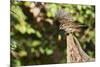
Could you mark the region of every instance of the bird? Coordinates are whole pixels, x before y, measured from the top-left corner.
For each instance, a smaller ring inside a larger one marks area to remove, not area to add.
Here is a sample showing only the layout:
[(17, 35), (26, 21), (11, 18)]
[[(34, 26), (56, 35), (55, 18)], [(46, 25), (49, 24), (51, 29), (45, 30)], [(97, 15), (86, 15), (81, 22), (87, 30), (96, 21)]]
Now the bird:
[(74, 35), (73, 33), (80, 32), (81, 31), (81, 27), (82, 28), (88, 27), (86, 25), (82, 25), (74, 22), (73, 18), (70, 13), (67, 12), (62, 9), (60, 9), (60, 11), (59, 9), (55, 15), (56, 23), (59, 23), (59, 28), (60, 30), (64, 30), (66, 34), (70, 34), (65, 36), (67, 45), (66, 54), (67, 52), (67, 62), (81, 62), (94, 61), (94, 59), (87, 55), (81, 47), (79, 41)]
[(63, 30), (67, 33), (69, 33), (80, 32), (82, 28), (86, 28), (87, 26), (86, 25), (82, 25), (78, 23), (75, 23), (73, 19), (73, 18), (70, 13), (65, 11), (62, 9), (60, 9), (60, 11), (59, 9), (55, 15), (56, 21), (59, 22), (59, 29), (62, 30)]

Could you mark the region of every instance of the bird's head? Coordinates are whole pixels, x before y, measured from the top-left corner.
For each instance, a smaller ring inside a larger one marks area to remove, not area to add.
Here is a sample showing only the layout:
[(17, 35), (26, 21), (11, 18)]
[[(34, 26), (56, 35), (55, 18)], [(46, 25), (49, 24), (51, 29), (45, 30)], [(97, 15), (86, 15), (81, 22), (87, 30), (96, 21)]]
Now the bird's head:
[(55, 21), (56, 19), (59, 23), (63, 23), (64, 19), (66, 21), (72, 22), (73, 20), (73, 19), (70, 13), (65, 11), (62, 9), (61, 9), (57, 11), (55, 15)]

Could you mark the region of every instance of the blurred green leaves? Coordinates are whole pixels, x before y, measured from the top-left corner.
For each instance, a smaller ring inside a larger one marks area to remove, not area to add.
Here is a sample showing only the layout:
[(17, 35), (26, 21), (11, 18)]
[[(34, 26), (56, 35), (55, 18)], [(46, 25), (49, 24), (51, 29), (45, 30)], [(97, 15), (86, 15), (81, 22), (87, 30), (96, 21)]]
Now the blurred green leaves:
[(23, 13), (21, 8), (20, 7), (16, 5), (12, 5), (11, 8), (11, 14), (20, 22), (24, 22), (26, 18), (26, 17)]
[(58, 9), (58, 5), (54, 4), (48, 4), (47, 7), (47, 16), (50, 17), (54, 17)]
[(19, 67), (21, 64), (22, 63), (18, 60), (12, 60), (12, 66), (17, 67)]
[(19, 31), (21, 32), (19, 33), (26, 34), (24, 33), (30, 34), (35, 33), (35, 30), (32, 28), (31, 27), (29, 24), (23, 23), (25, 24), (16, 24), (15, 29)]

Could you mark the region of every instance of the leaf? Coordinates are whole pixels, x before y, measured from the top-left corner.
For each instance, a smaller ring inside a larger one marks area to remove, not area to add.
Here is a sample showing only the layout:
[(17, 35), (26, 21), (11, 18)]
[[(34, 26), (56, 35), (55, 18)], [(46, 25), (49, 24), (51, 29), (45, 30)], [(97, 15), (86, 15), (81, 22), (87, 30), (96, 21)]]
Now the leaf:
[(21, 65), (21, 62), (20, 61), (15, 59), (14, 61), (13, 59), (13, 64), (11, 65), (17, 67)]
[(17, 24), (15, 27), (15, 29), (19, 31), (20, 33), (25, 34), (26, 33), (26, 29), (25, 25), (23, 25)]
[(22, 50), (18, 53), (20, 57), (22, 57), (27, 56), (27, 52), (24, 50)]
[(32, 43), (32, 46), (35, 47), (39, 46), (41, 43), (42, 42), (38, 40), (34, 40)]
[(47, 55), (51, 55), (53, 52), (53, 50), (49, 48), (46, 48), (45, 51)]
[(16, 19), (20, 21), (24, 21), (26, 18), (26, 17), (23, 12), (21, 8), (18, 6), (13, 6), (15, 5), (11, 6), (11, 13)]
[(36, 33), (37, 37), (41, 38), (42, 36), (40, 32), (38, 31), (34, 32)]
[(26, 27), (26, 32), (29, 34), (35, 33), (36, 32), (35, 29), (33, 29), (28, 23)]
[(39, 49), (42, 54), (44, 54), (45, 51), (44, 50), (41, 46)]

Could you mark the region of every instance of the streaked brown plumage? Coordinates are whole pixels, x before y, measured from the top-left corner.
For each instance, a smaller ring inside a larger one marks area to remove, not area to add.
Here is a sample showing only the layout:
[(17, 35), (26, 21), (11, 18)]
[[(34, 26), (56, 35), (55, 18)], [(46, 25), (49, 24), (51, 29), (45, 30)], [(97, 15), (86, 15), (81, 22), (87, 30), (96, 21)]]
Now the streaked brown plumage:
[(59, 11), (57, 12), (55, 18), (56, 16), (56, 20), (60, 23), (59, 28), (63, 30), (67, 33), (70, 33), (73, 32), (71, 33), (76, 32), (80, 32), (81, 28), (80, 30), (81, 27), (86, 27), (84, 25), (76, 24), (73, 19), (71, 15), (69, 14), (71, 13), (65, 12), (62, 8), (61, 10), (57, 10)]

